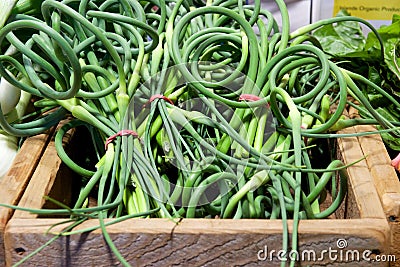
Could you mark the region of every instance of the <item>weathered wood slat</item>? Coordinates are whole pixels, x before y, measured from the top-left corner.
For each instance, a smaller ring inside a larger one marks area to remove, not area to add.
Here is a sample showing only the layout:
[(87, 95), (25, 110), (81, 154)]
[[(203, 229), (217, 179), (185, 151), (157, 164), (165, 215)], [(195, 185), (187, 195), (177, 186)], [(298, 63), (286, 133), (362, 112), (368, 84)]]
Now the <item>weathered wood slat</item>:
[[(353, 198), (357, 200), (358, 210), (362, 213), (359, 215), (363, 218), (386, 218), (381, 205), (376, 202), (379, 198), (372, 179), (370, 173), (367, 162), (363, 160), (347, 168), (347, 171), (351, 181), (351, 185), (355, 188), (351, 191), (356, 194)], [(355, 162), (363, 158), (364, 154), (357, 137), (347, 137), (338, 139), (338, 144), (340, 152), (344, 162), (348, 164)], [(352, 126), (339, 132), (341, 133), (353, 133), (356, 131)]]
[[(37, 209), (42, 208), (46, 201), (42, 196), (47, 196), (51, 193), (62, 197), (64, 199), (59, 199), (60, 201), (71, 198), (71, 190), (63, 190), (62, 183), (67, 187), (64, 188), (69, 188), (71, 183), (70, 179), (71, 174), (65, 166), (62, 166), (62, 162), (57, 153), (54, 143), (54, 136), (52, 136), (44, 153), (41, 155), (39, 163), (37, 167), (33, 173), (29, 183), (26, 189), (26, 193), (23, 195), (18, 204), (21, 207), (27, 207)], [(16, 210), (13, 216), (20, 218), (36, 218), (38, 215), (26, 211)], [(74, 134), (70, 133), (65, 135), (63, 141), (64, 145), (68, 144)], [(68, 121), (67, 119), (59, 124), (58, 128)], [(58, 175), (62, 175), (62, 177), (58, 177)], [(57, 192), (53, 191), (57, 190)]]
[[(232, 220), (184, 219), (178, 224), (166, 219), (133, 219), (107, 227), (108, 232), (124, 257), (134, 266), (269, 266), (277, 266), (277, 260), (270, 261), (269, 255), (276, 256), (272, 250), (280, 251), (282, 239), (282, 223), (279, 219), (275, 221), (255, 220)], [(350, 258), (344, 263), (334, 259), (341, 254), (333, 252), (333, 257), (324, 256), (322, 251), (328, 249), (339, 251), (337, 242), (341, 239), (346, 240), (347, 245), (344, 251), (358, 251), (360, 256), (367, 250), (384, 253), (387, 233), (385, 221), (380, 219), (354, 219), (350, 224), (348, 220), (314, 220), (300, 223), (300, 251), (314, 251), (317, 258), (307, 258), (305, 253), (303, 266), (321, 264), (340, 264), (344, 266), (385, 266), (385, 263), (379, 264)], [(46, 248), (38, 255), (34, 257), (23, 266), (117, 266), (117, 260), (107, 246), (102, 237), (101, 231), (97, 230), (86, 235), (78, 236), (62, 237)], [(39, 247), (51, 238), (51, 235), (42, 235), (51, 226), (60, 220), (48, 219), (12, 219), (7, 232), (7, 244), (9, 251), (7, 260), (13, 262), (24, 257), (35, 248)], [(79, 228), (97, 225), (95, 220), (82, 224)], [(317, 260), (322, 255), (323, 259)]]
[[(49, 132), (27, 138), (22, 145), (14, 160), (12, 167), (4, 177), (0, 181), (0, 204), (17, 205), (35, 169), (39, 162), (41, 156), (46, 148), (53, 130), (47, 131)], [(0, 207), (0, 267), (5, 265), (4, 256), (5, 258), (4, 249), (4, 233), (7, 222), (11, 217), (14, 211), (4, 207)]]

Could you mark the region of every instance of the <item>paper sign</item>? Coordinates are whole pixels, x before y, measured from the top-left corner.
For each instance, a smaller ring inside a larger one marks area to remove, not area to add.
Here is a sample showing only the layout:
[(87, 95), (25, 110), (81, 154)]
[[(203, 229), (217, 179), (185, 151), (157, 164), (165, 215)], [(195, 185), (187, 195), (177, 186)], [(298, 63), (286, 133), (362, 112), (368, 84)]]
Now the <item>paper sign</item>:
[(368, 20), (391, 20), (394, 14), (400, 14), (400, 0), (338, 0), (334, 0), (333, 17), (342, 9), (346, 9), (350, 14), (350, 15), (362, 18)]

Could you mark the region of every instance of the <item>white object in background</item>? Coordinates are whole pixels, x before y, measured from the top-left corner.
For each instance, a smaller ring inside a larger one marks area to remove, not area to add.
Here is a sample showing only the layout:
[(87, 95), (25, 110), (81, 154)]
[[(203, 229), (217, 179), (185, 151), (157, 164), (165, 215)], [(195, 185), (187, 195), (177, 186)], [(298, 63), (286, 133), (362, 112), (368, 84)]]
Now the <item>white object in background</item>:
[[(27, 106), (30, 104), (31, 94), (23, 91), (10, 84), (7, 80), (1, 77), (0, 82), (0, 98), (1, 108), (4, 114), (6, 114), (6, 118), (8, 122), (14, 121), (21, 117), (25, 114)], [(18, 151), (18, 138), (9, 134), (0, 132), (0, 180), (6, 174), (11, 166)], [(17, 50), (14, 46), (10, 46), (5, 53), (5, 55), (11, 55), (15, 54)]]
[[(11, 166), (18, 151), (18, 145), (19, 139), (15, 136), (10, 135), (6, 133), (0, 133), (0, 179), (4, 177), (8, 171)], [(29, 105), (31, 97), (30, 93), (21, 90), (20, 98), (18, 103), (14, 109), (7, 115), (7, 121), (13, 121), (17, 119), (22, 117), (25, 113), (28, 105)]]
[(8, 82), (4, 77), (0, 77), (0, 99), (1, 109), (3, 113), (3, 114), (7, 114), (15, 108), (19, 101), (21, 93), (21, 90)]
[[(19, 103), (21, 95), (21, 90), (8, 82), (5, 78), (1, 77), (0, 80), (0, 99), (1, 109), (3, 113), (3, 114), (7, 114), (13, 110), (14, 110), (17, 104)], [(13, 46), (12, 45), (5, 51), (5, 55), (7, 55), (11, 56), (17, 52), (17, 49)], [(8, 74), (12, 76), (11, 72)]]
[(18, 138), (14, 136), (2, 134), (0, 134), (0, 151), (1, 149), (0, 158), (0, 179), (4, 177), (10, 168), (18, 151)]
[[(290, 26), (291, 32), (301, 27), (309, 24), (311, 20), (311, 0), (284, 0), (288, 10), (290, 22)], [(262, 8), (272, 13), (277, 22), (280, 27), (282, 22), (282, 21), (279, 9), (275, 1), (276, 0), (262, 0), (261, 3)], [(248, 3), (250, 4), (254, 4), (254, 0), (249, 0)]]
[[(8, 18), (8, 17), (11, 12), (11, 11), (17, 2), (19, 0), (2, 0), (0, 3), (0, 8), (2, 16), (0, 16), (0, 28), (3, 27)], [(6, 14), (7, 14), (7, 16), (3, 15)]]
[[(366, 20), (372, 24), (376, 29), (383, 25), (387, 25), (391, 24), (392, 16), (395, 14), (400, 14), (400, 0), (382, 0), (378, 1), (374, 0), (312, 0), (312, 21), (314, 22), (319, 20), (333, 17), (337, 14), (340, 9), (345, 9), (353, 16), (359, 17)], [(370, 30), (363, 26), (364, 32), (368, 32)]]

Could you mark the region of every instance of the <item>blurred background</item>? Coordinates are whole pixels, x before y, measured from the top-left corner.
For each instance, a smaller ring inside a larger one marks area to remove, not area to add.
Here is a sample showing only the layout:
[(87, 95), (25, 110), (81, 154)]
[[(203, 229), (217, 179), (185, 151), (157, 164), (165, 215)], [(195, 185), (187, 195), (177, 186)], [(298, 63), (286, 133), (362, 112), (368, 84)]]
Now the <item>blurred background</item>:
[[(300, 27), (308, 24), (312, 21), (311, 12), (312, 9), (311, 0), (284, 0), (288, 8), (291, 26), (292, 31)], [(279, 10), (277, 5), (274, 0), (262, 0), (262, 8), (272, 12), (279, 25), (281, 25), (281, 19)], [(253, 4), (255, 0), (249, 0), (248, 3)]]

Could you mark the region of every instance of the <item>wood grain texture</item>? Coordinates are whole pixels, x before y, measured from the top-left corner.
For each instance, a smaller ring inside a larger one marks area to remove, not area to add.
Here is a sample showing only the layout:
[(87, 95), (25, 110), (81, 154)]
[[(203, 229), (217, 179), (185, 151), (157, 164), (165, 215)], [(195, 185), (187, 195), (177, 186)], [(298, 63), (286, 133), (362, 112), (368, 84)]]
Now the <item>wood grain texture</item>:
[[(350, 182), (353, 189), (354, 197), (357, 200), (358, 208), (361, 218), (385, 218), (382, 206), (368, 167), (366, 160), (363, 160), (347, 168)], [(348, 137), (344, 138), (338, 138), (338, 145), (343, 161), (347, 164), (355, 162), (363, 158), (364, 154), (361, 148), (357, 137)], [(340, 133), (354, 133), (355, 129), (352, 127), (340, 131)]]
[[(27, 138), (22, 145), (14, 160), (11, 168), (5, 176), (0, 181), (0, 203), (4, 204), (17, 205), (33, 173), (37, 166), (41, 156), (45, 150), (53, 130), (49, 130), (48, 132)], [(0, 266), (4, 266), (4, 232), (6, 224), (11, 217), (14, 211), (4, 207), (0, 207)]]
[[(41, 156), (40, 160), (21, 199), (18, 204), (21, 207), (26, 207), (36, 209), (42, 208), (46, 202), (43, 196), (53, 196), (55, 195), (62, 196), (62, 199), (56, 199), (65, 202), (64, 200), (70, 198), (70, 190), (65, 190), (62, 192), (64, 183), (70, 184), (69, 180), (71, 176), (71, 172), (63, 165), (61, 160), (58, 156), (54, 143), (54, 136), (52, 136), (45, 151)], [(17, 218), (36, 218), (38, 215), (16, 209), (13, 216)], [(64, 146), (68, 145), (73, 135), (72, 133), (65, 135), (63, 141)], [(61, 127), (65, 123), (69, 120), (63, 120), (57, 127)], [(62, 178), (58, 176), (62, 174)]]
[[(117, 247), (132, 266), (274, 266), (278, 263), (276, 259), (270, 261), (269, 256), (272, 250), (281, 251), (282, 233), (282, 223), (279, 219), (275, 221), (255, 220), (230, 220), (184, 219), (178, 224), (166, 219), (133, 219), (108, 227), (107, 229)], [(337, 243), (338, 239), (345, 239), (348, 245), (343, 251), (358, 251), (360, 256), (367, 249), (380, 253), (385, 253), (386, 249), (385, 244), (387, 223), (380, 219), (354, 219), (350, 225), (349, 220), (317, 220), (302, 222), (299, 229), (300, 233), (300, 251), (314, 251), (318, 259), (322, 255), (322, 250), (338, 250)], [(87, 235), (64, 237), (59, 239), (21, 266), (119, 266), (117, 261), (106, 245), (100, 231), (96, 230)], [(50, 219), (12, 219), (8, 227), (7, 236), (7, 263), (15, 262), (46, 242), (51, 236), (42, 234), (58, 220)], [(356, 261), (357, 258), (348, 257), (349, 261), (332, 260), (327, 255), (318, 261), (311, 256), (308, 259), (305, 253), (305, 260), (301, 266), (310, 264), (314, 266), (332, 264), (331, 266), (386, 266), (364, 261)], [(85, 227), (96, 225), (98, 221), (89, 221), (79, 227)], [(339, 257), (340, 253), (334, 251), (332, 255)]]
[[(367, 156), (366, 161), (371, 172), (373, 172), (373, 179), (377, 189), (379, 195), (382, 196), (387, 193), (400, 193), (400, 185), (395, 169), (391, 165), (391, 160), (387, 152), (384, 144), (382, 138), (377, 134), (372, 135), (358, 137), (359, 142), (363, 152)], [(369, 125), (364, 125), (355, 127), (356, 132), (376, 131), (376, 127)]]

